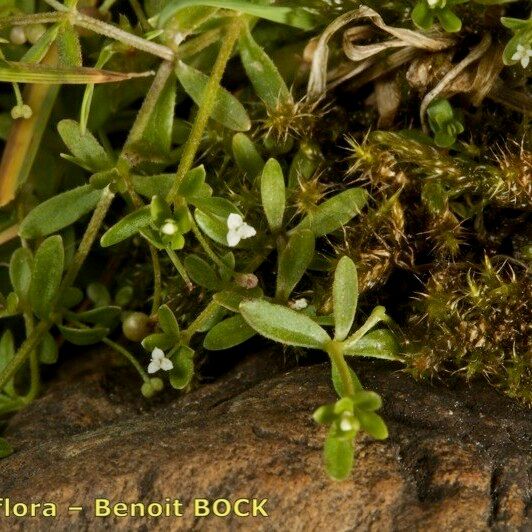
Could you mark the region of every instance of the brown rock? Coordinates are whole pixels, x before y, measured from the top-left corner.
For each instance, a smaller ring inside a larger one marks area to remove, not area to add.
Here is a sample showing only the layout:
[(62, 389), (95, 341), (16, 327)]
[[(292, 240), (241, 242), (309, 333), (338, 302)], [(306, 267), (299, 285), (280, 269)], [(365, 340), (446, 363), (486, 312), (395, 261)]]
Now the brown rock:
[[(381, 443), (364, 436), (358, 441), (356, 470), (348, 481), (337, 483), (329, 480), (322, 469), (321, 450), (325, 432), (310, 419), (314, 408), (334, 399), (327, 365), (302, 367), (283, 373), (282, 354), (255, 355), (222, 379), (183, 396), (150, 405), (137, 397), (138, 383), (132, 384), (126, 371), (81, 372), (52, 384), (45, 396), (10, 421), (6, 434), (17, 453), (0, 462), (0, 496), (15, 502), (50, 501), (59, 505), (57, 519), (0, 517), (0, 530), (246, 530), (282, 531), (321, 530), (429, 531), (530, 530), (531, 419), (528, 411), (482, 384), (452, 389), (417, 383), (391, 366), (362, 361), (354, 365), (364, 384), (382, 395), (386, 406), (382, 413), (390, 428), (390, 439)], [(177, 498), (183, 503), (183, 517), (149, 517), (96, 518), (93, 513), (94, 498), (105, 497), (114, 502), (157, 502)], [(193, 499), (267, 498), (268, 517), (194, 517)], [(84, 505), (84, 512), (68, 515), (68, 505)]]

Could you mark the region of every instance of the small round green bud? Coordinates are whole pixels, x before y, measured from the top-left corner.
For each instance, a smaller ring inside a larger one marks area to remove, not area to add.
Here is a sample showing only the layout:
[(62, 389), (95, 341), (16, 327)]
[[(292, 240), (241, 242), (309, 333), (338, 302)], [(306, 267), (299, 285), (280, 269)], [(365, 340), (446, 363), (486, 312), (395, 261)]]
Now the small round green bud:
[(159, 392), (163, 390), (164, 388), (164, 383), (162, 379), (158, 378), (152, 378), (151, 380), (150, 378), (151, 385), (155, 392)]
[(144, 397), (149, 399), (153, 397), (156, 393), (156, 391), (153, 387), (151, 381), (149, 382), (144, 382), (141, 388), (141, 392)]
[(41, 37), (45, 33), (46, 29), (43, 24), (33, 24), (35, 25), (30, 25), (25, 28), (25, 32), (26, 36), (30, 43), (35, 44)]
[(14, 26), (11, 30), (9, 37), (9, 38), (11, 42), (12, 43), (16, 45), (22, 45), (26, 43), (27, 39), (26, 34), (23, 27), (19, 26)]
[(130, 340), (136, 342), (140, 342), (151, 333), (151, 324), (149, 316), (141, 312), (132, 312), (127, 314), (122, 324), (122, 330), (125, 337)]

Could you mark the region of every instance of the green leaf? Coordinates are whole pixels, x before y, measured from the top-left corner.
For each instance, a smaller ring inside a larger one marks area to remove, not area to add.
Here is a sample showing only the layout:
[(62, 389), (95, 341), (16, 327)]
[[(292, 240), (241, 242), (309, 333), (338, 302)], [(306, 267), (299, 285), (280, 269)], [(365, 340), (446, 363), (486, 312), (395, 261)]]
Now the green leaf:
[(278, 231), (282, 226), (285, 207), (285, 183), (283, 173), (280, 165), (277, 160), (272, 158), (268, 160), (262, 171), (261, 182), (261, 195), (262, 205), (265, 212), (268, 223), (272, 232)]
[(328, 405), (323, 405), (318, 408), (313, 414), (313, 418), (315, 422), (319, 424), (330, 425), (337, 417), (335, 410), (335, 404), (326, 404)]
[(177, 340), (180, 335), (180, 328), (175, 315), (171, 309), (166, 305), (161, 305), (158, 310), (159, 325), (163, 332), (170, 336), (174, 336)]
[(248, 340), (256, 334), (254, 329), (250, 327), (240, 315), (235, 315), (215, 325), (207, 334), (204, 339), (203, 346), (207, 349), (213, 351), (228, 349), (238, 345)]
[(106, 307), (110, 305), (111, 301), (111, 296), (108, 289), (104, 284), (97, 282), (93, 282), (88, 285), (87, 290), (87, 295), (90, 300), (94, 303), (96, 307)]
[(86, 329), (79, 329), (77, 328), (59, 325), (58, 328), (66, 340), (71, 343), (78, 346), (85, 346), (98, 343), (102, 340), (109, 334), (110, 330), (105, 327), (97, 327)]
[(186, 346), (182, 346), (178, 349), (177, 354), (172, 357), (172, 361), (174, 366), (168, 373), (170, 383), (174, 389), (181, 390), (187, 387), (190, 383), (194, 374), (194, 360), (193, 362), (194, 351)]
[(5, 458), (9, 456), (14, 453), (14, 449), (13, 448), (4, 438), (0, 438), (0, 459)]
[[(336, 392), (339, 397), (343, 397), (347, 396), (347, 390), (344, 389), (343, 383), (340, 374), (336, 365), (334, 362), (331, 362), (331, 375), (333, 386)], [(364, 390), (357, 376), (353, 370), (349, 367), (349, 373), (350, 373), (354, 389), (357, 391)]]
[[(230, 129), (237, 131), (248, 131), (251, 127), (251, 121), (245, 109), (236, 97), (220, 86), (218, 91), (215, 105), (213, 109), (211, 117)], [(184, 89), (187, 93), (198, 106), (201, 106), (209, 77), (198, 70), (179, 61), (176, 66), (176, 73), (178, 78)]]
[(235, 213), (242, 215), (242, 213), (232, 202), (225, 198), (219, 197), (211, 197), (209, 198), (196, 198), (191, 201), (191, 203), (205, 213), (216, 217), (220, 219), (225, 223), (230, 214)]
[(220, 280), (212, 267), (207, 262), (197, 255), (192, 254), (185, 257), (185, 267), (191, 278), (198, 285), (211, 290), (216, 290), (220, 284)]
[(305, 30), (309, 30), (315, 27), (316, 23), (314, 15), (309, 11), (303, 8), (299, 8), (281, 7), (251, 3), (246, 0), (174, 0), (167, 3), (165, 7), (157, 17), (157, 23), (158, 27), (164, 27), (170, 20), (177, 11), (186, 7), (193, 6), (206, 6), (239, 11), (245, 14), (279, 23), (288, 25)]
[(303, 229), (292, 233), (287, 244), (280, 254), (277, 279), (276, 296), (278, 300), (285, 301), (289, 298), (291, 293), (302, 277), (309, 266), (314, 255), (315, 247), (315, 237), (312, 231)]
[(501, 17), (501, 24), (505, 27), (514, 31), (518, 31), (525, 28), (530, 23), (524, 19), (520, 19), (509, 17)]
[(64, 252), (62, 240), (60, 236), (56, 235), (47, 238), (40, 246), (35, 254), (33, 272), (29, 292), (29, 300), (33, 311), (41, 318), (47, 318), (52, 311), (58, 292), (62, 278), (64, 263)]
[(116, 72), (101, 70), (93, 68), (77, 67), (72, 68), (64, 67), (58, 67), (42, 64), (15, 62), (7, 61), (0, 59), (0, 82), (12, 82), (54, 85), (79, 84), (83, 85), (89, 83), (95, 84), (119, 82), (135, 78), (151, 76), (153, 72), (132, 73)]
[(256, 43), (247, 26), (240, 38), (240, 54), (244, 68), (257, 94), (264, 102), (268, 108), (273, 109), (283, 106), (293, 104), (293, 99), (283, 79), (274, 63), (261, 47)]
[(101, 171), (109, 169), (114, 166), (114, 162), (92, 134), (88, 131), (82, 132), (80, 126), (76, 121), (68, 119), (60, 121), (57, 127), (60, 135), (63, 141), (75, 158), (79, 160), (86, 168), (95, 173)]
[(367, 411), (372, 411), (380, 409), (382, 405), (382, 401), (380, 397), (377, 393), (371, 391), (367, 391), (361, 390), (356, 393), (352, 399), (355, 407), (362, 410)]
[(386, 439), (388, 436), (388, 430), (385, 423), (380, 416), (373, 412), (366, 412), (358, 412), (358, 418), (361, 425), (362, 429), (372, 436), (374, 438), (380, 440)]
[(29, 249), (21, 247), (14, 251), (10, 259), (9, 272), (11, 283), (20, 301), (25, 302), (28, 296), (31, 280), (33, 268), (33, 257), (31, 252)]
[(446, 32), (460, 32), (462, 25), (460, 18), (449, 9), (445, 8), (437, 13), (437, 17), (441, 25)]
[(55, 364), (58, 359), (58, 348), (55, 339), (49, 332), (45, 333), (39, 346), (37, 349), (39, 361), (43, 364)]
[(327, 333), (309, 317), (283, 306), (270, 303), (266, 301), (258, 299), (244, 302), (240, 306), (240, 312), (248, 324), (260, 334), (270, 339), (284, 344), (317, 349), (321, 349), (330, 339)]
[(110, 328), (114, 327), (118, 322), (122, 309), (118, 306), (111, 306), (107, 305), (97, 307), (97, 308), (75, 314), (74, 315), (76, 319), (82, 322), (90, 323), (95, 325), (99, 325)]
[(333, 288), (333, 302), (335, 326), (335, 339), (339, 341), (343, 341), (349, 333), (353, 323), (358, 301), (358, 280), (356, 267), (353, 261), (349, 257), (345, 256), (339, 260), (335, 273)]
[(151, 217), (150, 206), (145, 206), (129, 214), (123, 218), (108, 230), (105, 233), (100, 240), (100, 245), (105, 248), (114, 245), (135, 235), (142, 229), (149, 225), (151, 221)]
[(227, 246), (227, 234), (228, 230), (226, 222), (220, 218), (213, 216), (202, 211), (203, 210), (196, 209), (194, 215), (197, 222), (202, 231), (211, 239), (219, 244)]
[(316, 236), (323, 236), (340, 228), (351, 220), (355, 215), (359, 214), (367, 202), (368, 193), (364, 190), (359, 188), (352, 188), (340, 193), (321, 204), (298, 225), (296, 229), (311, 229)]
[(354, 453), (353, 440), (349, 439), (342, 439), (335, 437), (332, 430), (326, 439), (324, 449), (324, 458), (326, 470), (332, 479), (340, 481), (346, 479), (349, 475), (353, 467), (354, 459)]
[(253, 298), (258, 298), (262, 296), (262, 290), (259, 286), (253, 289), (241, 289), (225, 290), (214, 294), (213, 299), (220, 306), (233, 312), (239, 312), (240, 303), (245, 300)]
[(232, 143), (232, 150), (235, 161), (241, 170), (245, 173), (248, 178), (252, 181), (261, 173), (265, 163), (253, 141), (244, 133), (237, 133), (233, 136)]
[[(175, 173), (169, 174), (162, 174), (150, 176), (142, 176), (136, 175), (132, 176), (132, 181), (133, 187), (137, 193), (150, 199), (154, 196), (166, 197), (168, 194), (175, 180)], [(205, 180), (206, 174), (204, 166), (202, 165), (189, 171), (186, 176), (179, 190), (179, 194), (187, 198), (204, 195), (206, 189)]]
[(151, 100), (156, 100), (145, 103), (150, 108), (144, 109), (148, 118), (145, 124), (136, 129), (134, 128), (127, 143), (127, 151), (133, 151), (150, 160), (154, 157), (161, 158), (168, 157), (171, 149), (173, 124), (174, 122), (174, 111), (176, 100), (176, 77), (171, 73), (161, 89), (157, 88), (158, 92), (156, 95), (150, 92)]
[(422, 29), (426, 30), (430, 29), (433, 24), (434, 20), (434, 13), (428, 6), (424, 0), (419, 0), (415, 6), (412, 12), (411, 16), (413, 21), (415, 25)]
[(56, 41), (59, 55), (59, 64), (63, 66), (82, 67), (82, 55), (80, 42), (78, 34), (70, 22), (64, 21), (61, 25), (58, 37)]
[(58, 305), (62, 308), (69, 309), (76, 306), (82, 302), (84, 297), (83, 292), (79, 288), (70, 286), (72, 287), (68, 287), (62, 292), (58, 301)]
[(153, 351), (157, 347), (165, 351), (175, 346), (176, 342), (176, 339), (174, 335), (163, 333), (156, 333), (148, 336), (142, 340), (141, 344), (144, 349), (149, 352)]
[(391, 332), (385, 329), (379, 329), (368, 333), (353, 345), (345, 345), (344, 355), (371, 357), (374, 358), (389, 360), (401, 360), (399, 354), (399, 345), (394, 336)]
[(14, 338), (12, 333), (10, 329), (6, 329), (0, 338), (0, 372), (4, 369), (11, 360), (15, 354), (15, 347)]
[(94, 209), (100, 198), (102, 193), (100, 190), (95, 190), (89, 185), (84, 185), (59, 194), (40, 204), (29, 213), (20, 225), (19, 233), (22, 238), (29, 239), (39, 238), (56, 232), (72, 224)]

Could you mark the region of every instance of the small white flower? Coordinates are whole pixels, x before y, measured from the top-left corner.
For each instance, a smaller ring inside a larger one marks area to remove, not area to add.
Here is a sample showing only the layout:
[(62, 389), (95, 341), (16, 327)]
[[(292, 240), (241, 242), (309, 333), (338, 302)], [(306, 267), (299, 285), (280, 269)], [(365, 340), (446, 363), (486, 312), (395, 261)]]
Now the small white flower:
[(165, 353), (159, 348), (155, 348), (152, 352), (151, 357), (151, 361), (149, 365), (147, 370), (149, 374), (153, 374), (160, 370), (169, 371), (173, 369), (173, 364), (171, 360), (165, 356)]
[(288, 306), (292, 309), (297, 311), (302, 310), (308, 307), (308, 303), (306, 299), (304, 298), (299, 298), (301, 299), (294, 300), (289, 302)]
[(530, 59), (532, 56), (532, 49), (529, 44), (526, 46), (522, 44), (518, 44), (516, 51), (511, 58), (514, 61), (519, 61), (524, 69), (529, 65)]
[(239, 214), (231, 213), (227, 219), (227, 225), (228, 229), (227, 238), (227, 242), (230, 247), (234, 247), (238, 245), (241, 240), (250, 238), (256, 235), (256, 230), (251, 226), (244, 222), (243, 218)]
[(344, 432), (349, 432), (353, 430), (354, 428), (353, 419), (352, 421), (353, 415), (348, 412), (345, 412), (342, 416), (342, 418), (340, 422), (340, 429)]
[(168, 236), (172, 236), (177, 233), (178, 229), (178, 227), (174, 220), (169, 219), (164, 222), (161, 228), (162, 233)]
[(433, 8), (438, 7), (442, 8), (445, 7), (446, 1), (438, 0), (427, 0), (427, 2), (430, 8), (435, 9)]

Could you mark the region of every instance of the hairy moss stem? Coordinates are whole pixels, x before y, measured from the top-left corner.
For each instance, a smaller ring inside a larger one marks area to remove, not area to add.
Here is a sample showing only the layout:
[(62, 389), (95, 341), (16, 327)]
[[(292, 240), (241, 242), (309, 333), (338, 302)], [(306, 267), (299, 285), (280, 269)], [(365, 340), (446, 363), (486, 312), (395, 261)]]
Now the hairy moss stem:
[(223, 40), (214, 66), (210, 77), (204, 89), (200, 106), (191, 131), (184, 148), (183, 154), (178, 167), (176, 177), (171, 189), (166, 197), (169, 204), (177, 201), (181, 186), (188, 172), (191, 168), (193, 164), (203, 136), (203, 134), (215, 104), (220, 83), (236, 42), (239, 37), (242, 27), (242, 22), (240, 18), (236, 17), (229, 26), (226, 34)]

